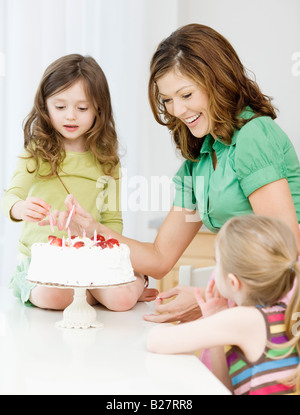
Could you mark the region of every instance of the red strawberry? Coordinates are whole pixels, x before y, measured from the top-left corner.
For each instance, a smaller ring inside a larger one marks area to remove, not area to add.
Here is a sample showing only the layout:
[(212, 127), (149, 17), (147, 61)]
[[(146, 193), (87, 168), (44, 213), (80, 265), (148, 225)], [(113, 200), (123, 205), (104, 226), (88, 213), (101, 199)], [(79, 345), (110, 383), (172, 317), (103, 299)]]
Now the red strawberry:
[(60, 238), (55, 237), (50, 243), (50, 245), (54, 246), (58, 246), (61, 247), (62, 245), (62, 239)]
[(79, 241), (77, 242), (72, 246), (77, 249), (78, 249), (86, 245), (84, 243), (83, 241)]
[(109, 247), (111, 248), (115, 245), (120, 246), (119, 241), (113, 238), (110, 239), (106, 241), (108, 246)]
[(51, 243), (55, 238), (56, 240), (56, 236), (52, 235), (49, 235), (48, 238), (48, 242)]
[[(97, 239), (96, 237), (97, 241), (105, 241), (105, 240), (104, 236), (97, 234)], [(94, 236), (90, 238), (90, 239), (94, 241)]]
[(71, 239), (74, 239), (78, 236), (73, 235), (72, 234)]
[(99, 241), (101, 242), (97, 242), (96, 245), (97, 246), (102, 248), (103, 249), (107, 248), (107, 242), (105, 241)]

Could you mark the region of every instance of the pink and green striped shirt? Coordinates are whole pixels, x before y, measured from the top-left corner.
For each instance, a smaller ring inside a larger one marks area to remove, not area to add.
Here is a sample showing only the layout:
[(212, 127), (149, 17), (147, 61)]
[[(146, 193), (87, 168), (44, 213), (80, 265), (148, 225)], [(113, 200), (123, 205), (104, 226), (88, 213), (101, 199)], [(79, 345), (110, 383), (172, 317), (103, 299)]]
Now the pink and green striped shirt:
[[(295, 348), (287, 357), (283, 356), (287, 353), (288, 349), (283, 349), (279, 350), (266, 346), (265, 351), (259, 359), (255, 362), (250, 362), (238, 347), (234, 346), (230, 346), (226, 353), (228, 367), (234, 390), (234, 394), (239, 395), (280, 395), (295, 394), (295, 388), (281, 382), (293, 373), (299, 363), (299, 356)], [(281, 344), (288, 341), (284, 322), (286, 305), (282, 303), (269, 307), (265, 307), (257, 306), (257, 309), (261, 311), (266, 323), (267, 333), (268, 340), (275, 344)], [(283, 358), (278, 358), (281, 354)]]

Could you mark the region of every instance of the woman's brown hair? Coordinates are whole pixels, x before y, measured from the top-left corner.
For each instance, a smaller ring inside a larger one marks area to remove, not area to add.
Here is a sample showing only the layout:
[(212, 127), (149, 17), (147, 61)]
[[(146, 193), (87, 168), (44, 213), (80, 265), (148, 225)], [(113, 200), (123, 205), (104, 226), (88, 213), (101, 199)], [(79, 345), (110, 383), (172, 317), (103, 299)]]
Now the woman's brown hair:
[(271, 98), (261, 92), (256, 82), (250, 79), (236, 52), (228, 41), (221, 35), (210, 27), (198, 24), (189, 24), (177, 30), (160, 43), (151, 60), (148, 91), (151, 108), (157, 122), (168, 127), (172, 134), (177, 148), (181, 150), (182, 156), (193, 161), (198, 157), (203, 140), (195, 139), (186, 125), (177, 118), (169, 114), (161, 100), (157, 86), (156, 81), (172, 69), (176, 69), (183, 75), (188, 77), (205, 90), (209, 98), (208, 112), (214, 127), (212, 133), (229, 145), (235, 129), (239, 129), (249, 121), (238, 117), (247, 106), (251, 107), (255, 114), (251, 119), (260, 116), (269, 116), (273, 119), (277, 118), (275, 110), (271, 103)]
[(71, 54), (55, 60), (45, 71), (35, 96), (33, 108), (24, 123), (24, 146), (29, 154), (29, 158), (35, 161), (36, 167), (34, 171), (38, 172), (40, 159), (49, 163), (50, 168), (49, 177), (58, 174), (65, 156), (65, 152), (62, 143), (63, 138), (52, 126), (48, 112), (46, 102), (48, 98), (71, 87), (75, 82), (82, 80), (89, 100), (94, 107), (95, 119), (92, 127), (86, 134), (86, 148), (92, 151), (96, 159), (102, 166), (105, 174), (112, 174), (115, 166), (119, 163), (118, 150), (118, 143), (114, 120), (109, 89), (105, 75), (99, 65), (92, 57), (75, 54)]

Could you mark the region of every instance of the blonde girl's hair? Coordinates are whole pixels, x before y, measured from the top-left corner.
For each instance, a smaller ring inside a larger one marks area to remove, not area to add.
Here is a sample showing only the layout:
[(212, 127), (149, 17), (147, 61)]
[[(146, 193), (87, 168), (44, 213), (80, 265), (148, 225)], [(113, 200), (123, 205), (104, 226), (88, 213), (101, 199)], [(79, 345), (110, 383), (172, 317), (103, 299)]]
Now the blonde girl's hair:
[(184, 158), (194, 161), (198, 158), (203, 141), (195, 138), (184, 123), (167, 112), (164, 104), (161, 99), (156, 82), (161, 77), (173, 69), (192, 80), (208, 94), (209, 102), (208, 113), (214, 126), (213, 133), (229, 145), (235, 129), (239, 129), (250, 120), (239, 118), (240, 113), (249, 105), (256, 114), (250, 119), (260, 116), (269, 116), (273, 119), (277, 118), (275, 110), (271, 103), (271, 98), (261, 92), (256, 82), (250, 79), (236, 52), (228, 41), (221, 35), (210, 27), (198, 24), (190, 24), (180, 28), (160, 43), (152, 58), (150, 66), (150, 76), (148, 90), (151, 109), (157, 122), (168, 127), (178, 148)]
[(71, 54), (62, 57), (53, 62), (45, 71), (36, 93), (32, 110), (24, 122), (24, 146), (29, 154), (29, 158), (35, 161), (35, 168), (32, 172), (38, 171), (40, 159), (49, 163), (50, 173), (44, 177), (50, 177), (59, 173), (63, 161), (66, 155), (62, 144), (63, 138), (52, 126), (48, 112), (46, 102), (48, 98), (69, 88), (76, 82), (82, 80), (87, 97), (94, 109), (95, 119), (91, 128), (86, 134), (86, 146), (94, 155), (96, 160), (101, 164), (105, 174), (113, 174), (114, 167), (119, 163), (117, 134), (115, 128), (109, 88), (105, 75), (98, 63), (91, 57), (77, 54)]
[[(290, 353), (295, 348), (300, 356), (300, 333), (295, 333), (296, 326), (294, 317), (300, 312), (300, 265), (298, 261), (298, 251), (295, 236), (287, 225), (280, 220), (273, 218), (256, 215), (233, 217), (222, 227), (216, 239), (216, 249), (218, 249), (221, 269), (225, 273), (231, 273), (237, 276), (247, 289), (247, 301), (242, 305), (256, 305), (269, 306), (276, 303), (292, 290), (295, 281), (296, 285), (291, 300), (287, 306), (285, 317), (286, 332), (290, 341), (279, 346), (272, 343), (272, 347), (284, 348), (291, 347)], [(286, 381), (296, 384), (297, 393), (300, 393), (300, 365), (298, 365), (294, 376)]]

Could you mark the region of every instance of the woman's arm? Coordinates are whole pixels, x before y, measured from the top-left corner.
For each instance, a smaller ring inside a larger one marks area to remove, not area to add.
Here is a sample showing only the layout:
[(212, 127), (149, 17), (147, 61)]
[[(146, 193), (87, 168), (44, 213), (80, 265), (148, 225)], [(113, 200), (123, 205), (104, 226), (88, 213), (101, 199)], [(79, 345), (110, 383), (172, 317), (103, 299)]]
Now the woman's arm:
[(300, 235), (299, 226), (296, 213), (295, 208), (288, 183), (286, 179), (281, 179), (261, 187), (249, 195), (249, 200), (255, 214), (274, 217), (283, 220), (292, 230), (295, 236), (298, 248), (299, 256), (300, 254)]
[[(64, 229), (68, 216), (74, 204), (75, 207), (70, 224), (71, 233), (81, 235), (84, 229), (89, 237), (93, 236), (94, 230), (108, 238), (110, 237), (118, 239), (121, 242), (125, 243), (130, 247), (132, 264), (135, 271), (159, 279), (163, 277), (173, 267), (199, 230), (202, 224), (198, 216), (194, 211), (178, 208), (172, 208), (159, 231), (154, 243), (144, 243), (124, 237), (111, 229), (98, 223), (94, 219), (86, 210), (82, 208), (73, 195), (68, 195), (65, 202), (68, 210), (63, 212), (55, 211), (52, 212), (55, 223), (60, 230)], [(178, 286), (169, 292), (163, 294), (163, 298), (157, 298), (155, 306), (158, 314), (145, 315), (144, 319), (148, 321), (158, 322), (177, 321), (190, 321), (195, 319), (201, 317), (201, 311), (196, 300), (193, 287), (182, 287)], [(166, 304), (162, 304), (162, 299), (172, 297), (177, 296), (174, 300)], [(49, 225), (49, 221), (46, 220), (39, 223), (40, 227)]]
[[(106, 238), (110, 237), (118, 239), (121, 242), (127, 244), (130, 248), (132, 265), (135, 271), (160, 279), (168, 272), (170, 271), (201, 227), (202, 223), (196, 216), (195, 212), (180, 208), (172, 208), (160, 229), (154, 243), (145, 243), (134, 240), (121, 235), (107, 227), (95, 221), (90, 214), (83, 209), (72, 195), (69, 195), (66, 200), (66, 205), (69, 211), (75, 204), (75, 211), (70, 224), (71, 231), (75, 232), (81, 232), (81, 229), (85, 229), (88, 236), (92, 236), (95, 230)], [(68, 214), (64, 212), (60, 219), (60, 227), (64, 225)]]

